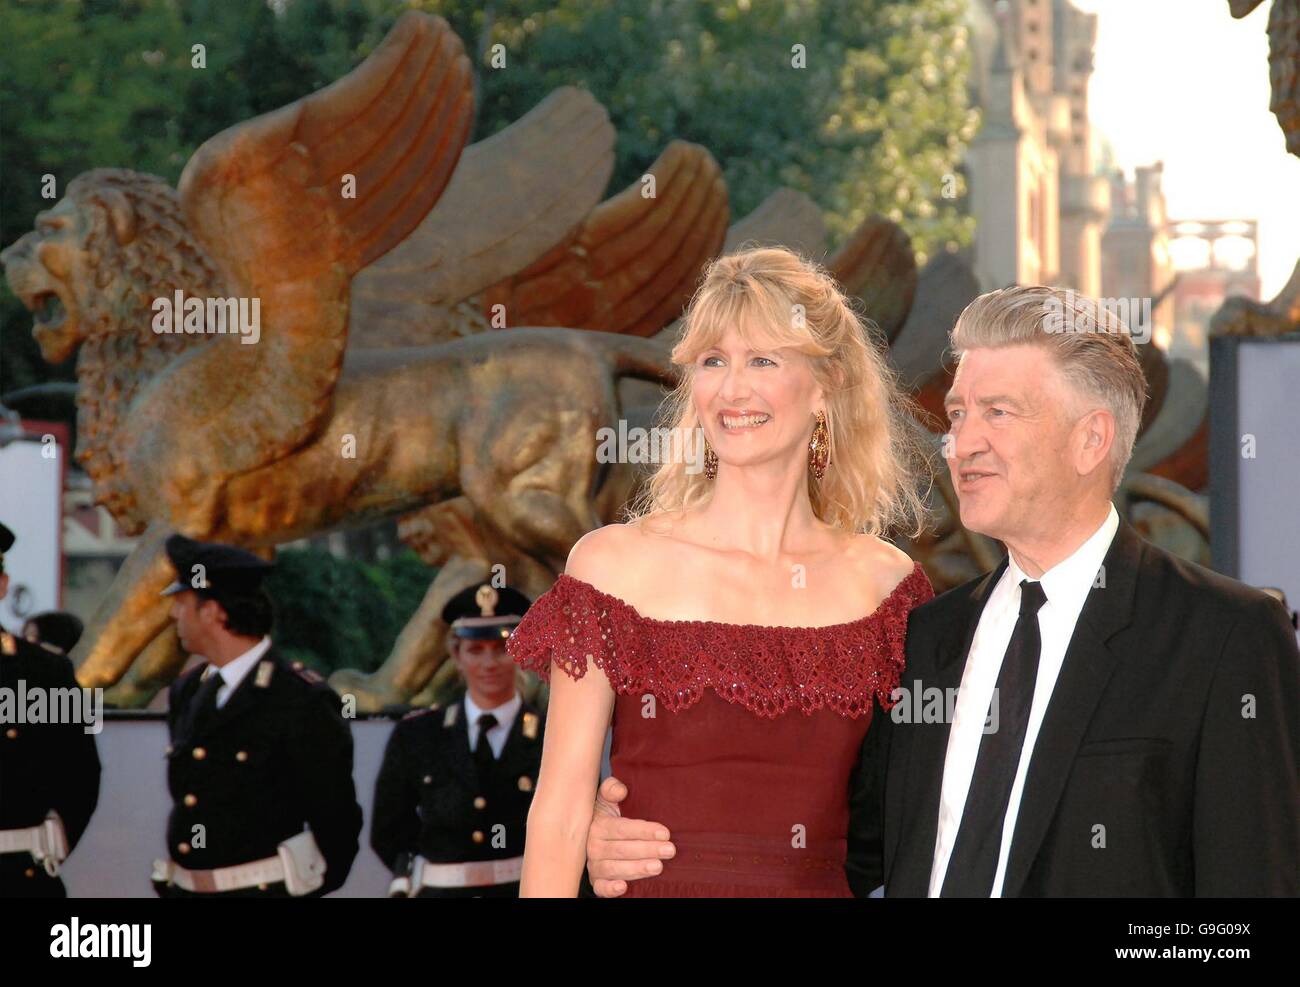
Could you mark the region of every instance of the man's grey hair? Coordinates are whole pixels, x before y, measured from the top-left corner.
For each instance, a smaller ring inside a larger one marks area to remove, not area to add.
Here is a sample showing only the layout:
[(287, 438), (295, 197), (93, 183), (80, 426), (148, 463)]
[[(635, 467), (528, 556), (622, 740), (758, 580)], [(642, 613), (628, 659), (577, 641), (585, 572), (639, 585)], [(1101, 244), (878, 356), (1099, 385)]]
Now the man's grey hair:
[(1094, 300), (1070, 290), (1041, 286), (1015, 286), (981, 294), (962, 311), (950, 336), (951, 346), (958, 356), (967, 349), (1031, 343), (1047, 347), (1066, 380), (1082, 397), (1098, 401), (1114, 416), (1116, 432), (1110, 455), (1113, 474), (1112, 491), (1118, 488), (1132, 453), (1147, 396), (1146, 381), (1129, 328), (1114, 312)]

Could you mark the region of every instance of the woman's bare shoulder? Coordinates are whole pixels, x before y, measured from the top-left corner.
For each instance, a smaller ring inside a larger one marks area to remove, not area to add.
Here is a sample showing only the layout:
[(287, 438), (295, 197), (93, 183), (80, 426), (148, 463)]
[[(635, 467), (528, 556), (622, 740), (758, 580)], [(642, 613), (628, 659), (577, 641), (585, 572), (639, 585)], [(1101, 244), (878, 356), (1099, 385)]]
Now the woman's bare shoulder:
[(628, 523), (610, 523), (587, 533), (575, 543), (567, 559), (565, 573), (611, 595), (624, 598), (626, 592), (633, 592), (648, 570), (656, 569), (655, 562), (665, 545), (665, 529), (662, 523), (647, 524), (645, 518)]
[(862, 567), (865, 576), (875, 581), (883, 598), (914, 571), (915, 563), (911, 557), (894, 545), (876, 536), (861, 534), (855, 537), (853, 546), (858, 565)]
[(637, 524), (611, 523), (586, 533), (573, 545), (566, 563), (565, 573), (605, 591), (620, 571), (628, 568), (630, 553), (643, 552), (647, 536)]
[(629, 537), (626, 524), (612, 523), (595, 529), (585, 534), (573, 545), (566, 562), (565, 573), (599, 587), (604, 573), (611, 567), (620, 551), (624, 550)]

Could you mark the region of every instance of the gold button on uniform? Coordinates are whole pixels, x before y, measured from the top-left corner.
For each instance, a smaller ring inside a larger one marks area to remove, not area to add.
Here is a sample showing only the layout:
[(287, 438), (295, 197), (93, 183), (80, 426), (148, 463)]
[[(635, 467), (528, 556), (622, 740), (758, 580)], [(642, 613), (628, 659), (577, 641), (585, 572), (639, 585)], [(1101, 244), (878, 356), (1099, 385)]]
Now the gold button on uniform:
[(246, 751), (241, 750), (236, 753), (236, 760), (241, 763), (247, 761), (249, 756)]
[(27, 868), (24, 872), (25, 877), (30, 878), (34, 878), (35, 874), (35, 870), (32, 868)]
[(165, 755), (171, 755), (174, 749), (172, 744), (168, 744), (165, 749)]
[(191, 847), (186, 841), (178, 845), (178, 851), (182, 855), (190, 853)]
[(9, 739), (16, 739), (18, 735), (18, 729), (10, 727), (12, 728), (7, 729), (5, 735)]
[(427, 784), (431, 784), (433, 779), (431, 775), (425, 775), (423, 778), (423, 783), (427, 785)]
[(484, 842), (485, 838), (485, 834), (481, 831), (476, 830), (472, 834), (472, 840), (476, 843), (480, 843)]
[(531, 778), (525, 775), (520, 777), (518, 780), (518, 789), (523, 792), (529, 792), (533, 790), (533, 783)]
[(184, 796), (183, 802), (186, 807), (194, 807), (197, 803), (197, 798), (193, 793)]
[(202, 747), (195, 747), (192, 752), (192, 757), (197, 760), (201, 760), (205, 758), (207, 754), (206, 749)]
[(473, 802), (474, 808), (481, 810), (486, 807), (486, 799), (481, 796), (477, 796)]

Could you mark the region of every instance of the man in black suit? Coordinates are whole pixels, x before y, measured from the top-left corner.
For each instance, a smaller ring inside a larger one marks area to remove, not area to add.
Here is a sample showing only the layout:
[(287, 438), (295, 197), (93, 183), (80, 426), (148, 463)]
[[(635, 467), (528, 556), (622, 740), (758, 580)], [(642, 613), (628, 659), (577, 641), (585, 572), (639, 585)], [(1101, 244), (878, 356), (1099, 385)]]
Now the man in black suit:
[[(890, 713), (876, 709), (851, 790), (848, 875), (856, 893), (868, 894), (883, 880), (885, 896), (1294, 896), (1300, 893), (1300, 655), (1285, 609), (1266, 594), (1172, 556), (1142, 540), (1110, 504), (1131, 453), (1145, 400), (1145, 382), (1131, 337), (1119, 319), (1071, 292), (1039, 287), (1015, 287), (982, 295), (961, 314), (951, 340), (961, 360), (946, 402), (951, 427), (944, 447), (965, 527), (1004, 542), (1010, 555), (995, 571), (916, 608), (909, 620), (906, 669)], [(620, 785), (607, 778), (589, 840), (589, 865), (598, 894), (657, 867), (643, 821), (616, 818)], [(626, 843), (620, 861), (608, 841), (641, 840), (640, 848)]]
[(387, 745), (375, 792), (370, 844), (395, 877), (390, 894), (424, 897), (518, 897), (527, 819), (540, 766), (544, 731), (542, 715), (517, 691), (515, 667), (504, 644), (529, 607), (528, 597), (513, 588), (485, 583), (463, 589), (446, 604), (441, 617), (449, 626), (448, 648), (466, 684), (466, 696), (443, 709), (436, 705), (411, 712), (396, 724)]
[(338, 697), (317, 673), (278, 657), (271, 643), (271, 605), (260, 585), (271, 564), (234, 546), (201, 543), (175, 534), (165, 546), (178, 580), (163, 592), (177, 597), (172, 612), (183, 647), (207, 660), (177, 680), (169, 690), (167, 778), (174, 805), (167, 824), (168, 860), (155, 861), (153, 883), (160, 897), (214, 896), (242, 897), (322, 895), (342, 887), (357, 852), (363, 815), (354, 795), (352, 737)]
[[(81, 712), (81, 718), (31, 724), (22, 718), (0, 720), (0, 897), (66, 898), (66, 889), (58, 874), (63, 858), (76, 847), (97, 805), (101, 768), (86, 699), (91, 695), (76, 682), (71, 661), (62, 653), (17, 637), (0, 628), (0, 689), (9, 695), (31, 697), (44, 692), (47, 710), (57, 708), (56, 695), (82, 700), (63, 709)], [(14, 534), (0, 523), (0, 600), (7, 595), (9, 578), (4, 569), (4, 554), (14, 543)]]

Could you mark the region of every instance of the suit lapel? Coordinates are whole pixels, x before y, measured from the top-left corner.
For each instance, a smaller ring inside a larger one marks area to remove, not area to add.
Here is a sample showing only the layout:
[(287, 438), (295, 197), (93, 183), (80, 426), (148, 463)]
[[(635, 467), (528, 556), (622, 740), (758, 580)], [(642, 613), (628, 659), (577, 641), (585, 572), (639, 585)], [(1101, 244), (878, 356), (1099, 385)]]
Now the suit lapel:
[(169, 730), (174, 747), (181, 747), (187, 743), (188, 738), (180, 734), (185, 721), (187, 711), (192, 703), (200, 685), (205, 664), (185, 681), (177, 691), (173, 702), (169, 702), (168, 714)]
[(177, 733), (185, 716), (185, 712), (194, 700), (194, 693), (198, 692), (200, 680), (203, 679), (203, 671), (199, 670), (186, 679), (176, 691), (173, 700), (169, 700), (166, 715), (168, 719), (168, 725), (172, 730), (172, 739), (175, 744), (180, 744), (184, 737), (178, 737)]
[(476, 765), (469, 747), (468, 716), (462, 699), (447, 707), (443, 719), (443, 729), (451, 734), (450, 743), (448, 749), (451, 760), (452, 777), (473, 779), (473, 788), (479, 790), (479, 780)]
[(257, 705), (257, 701), (264, 689), (255, 687), (255, 679), (258, 665), (255, 665), (243, 678), (229, 697), (224, 705), (216, 709), (200, 725), (195, 736), (203, 736), (226, 727)]
[[(939, 632), (936, 651), (905, 671), (902, 684), (913, 691), (912, 710), (916, 722), (899, 731), (905, 761), (902, 797), (890, 800), (903, 805), (898, 827), (900, 868), (891, 874), (891, 894), (901, 896), (925, 896), (928, 892), (934, 850), (951, 719), (947, 696), (960, 686), (967, 658), (983, 608), (1006, 568), (1005, 558), (1000, 566), (985, 576), (955, 610), (954, 615)], [(921, 722), (919, 712), (925, 697), (921, 690), (939, 689), (944, 711), (938, 722)]]
[(1002, 893), (1004, 897), (1020, 895), (1067, 782), (1073, 761), (1093, 714), (1118, 661), (1118, 654), (1107, 645), (1107, 640), (1132, 622), (1142, 542), (1128, 523), (1122, 521), (1103, 564), (1105, 586), (1094, 585), (1079, 616), (1033, 750), (1020, 803)]
[(536, 763), (536, 751), (541, 741), (541, 730), (535, 730), (532, 738), (526, 737), (523, 729), (526, 716), (538, 717), (537, 712), (526, 703), (521, 703), (498, 762), (502, 777), (515, 777), (522, 774)]
[[(194, 739), (208, 736), (227, 727), (258, 706), (259, 699), (263, 696), (273, 676), (288, 672), (274, 655), (273, 650), (269, 650), (248, 670), (224, 705), (216, 709), (199, 723), (194, 733)], [(261, 671), (262, 665), (268, 661), (271, 665), (270, 677)]]

